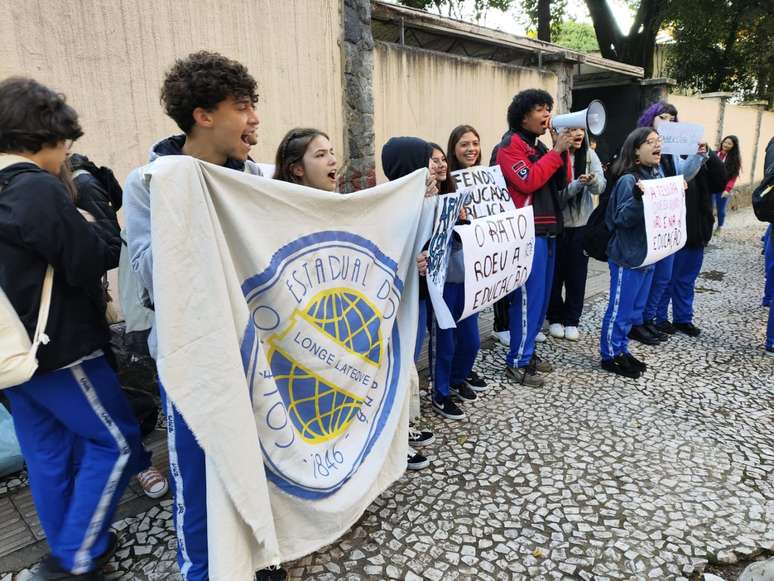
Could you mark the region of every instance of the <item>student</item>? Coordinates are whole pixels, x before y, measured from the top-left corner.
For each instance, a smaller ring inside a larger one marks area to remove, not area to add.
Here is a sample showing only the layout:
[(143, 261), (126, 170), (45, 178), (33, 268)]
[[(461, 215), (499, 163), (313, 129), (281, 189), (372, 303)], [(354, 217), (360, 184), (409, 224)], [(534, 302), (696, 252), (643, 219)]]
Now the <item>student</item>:
[(78, 212), (58, 176), (72, 142), (82, 135), (76, 112), (66, 103), (64, 97), (31, 79), (16, 77), (0, 82), (0, 284), (31, 338), (35, 332), (45, 273), (50, 264), (54, 271), (50, 310), (45, 332), (50, 340), (37, 351), (38, 370), (28, 382), (3, 391), (10, 401), (16, 433), (27, 464), (32, 497), (51, 550), (32, 580), (65, 579), (102, 580), (100, 571), (114, 552), (118, 537), (108, 529), (130, 477), (149, 464), (140, 442), (140, 430), (114, 373), (101, 279), (104, 272), (117, 266), (118, 243), (86, 220), (94, 217)]
[[(766, 234), (766, 247), (764, 251), (765, 261), (765, 278), (766, 288), (770, 293), (774, 282), (774, 224), (769, 224)], [(769, 356), (774, 357), (774, 301), (769, 294), (769, 313), (767, 329), (767, 336), (764, 353)], [(765, 150), (764, 165), (764, 179), (774, 175), (774, 136), (769, 141)]]
[[(177, 60), (165, 76), (161, 92), (161, 100), (167, 114), (183, 132), (160, 141), (153, 146), (150, 155), (151, 161), (161, 156), (185, 155), (238, 171), (260, 175), (260, 168), (247, 158), (251, 147), (256, 144), (259, 119), (254, 108), (257, 100), (256, 82), (243, 65), (216, 53), (201, 51)], [(175, 524), (178, 543), (178, 562), (184, 581), (208, 581), (208, 561), (205, 454), (162, 386), (161, 394), (167, 422), (174, 501)], [(151, 233), (150, 192), (142, 176), (142, 168), (137, 168), (128, 176), (124, 191), (128, 246), (131, 264), (152, 303), (154, 295)], [(260, 571), (255, 579), (279, 580), (287, 578), (283, 569)], [(157, 340), (154, 326), (149, 337), (149, 350), (154, 359), (157, 354)]]
[[(654, 346), (667, 340), (676, 331), (669, 325), (663, 324), (659, 326), (656, 321), (658, 307), (671, 280), (675, 255), (670, 255), (657, 262), (655, 268), (647, 300), (642, 311), (635, 312), (630, 338), (644, 344)], [(704, 160), (703, 156), (697, 153), (683, 158), (667, 154), (661, 156), (660, 166), (664, 177), (683, 175), (686, 182), (690, 182), (698, 172)], [(638, 126), (650, 128), (656, 130), (659, 123), (678, 122), (678, 111), (673, 105), (663, 102), (657, 102), (646, 109), (638, 121)]]
[(741, 171), (741, 159), (738, 136), (733, 135), (728, 135), (722, 140), (721, 145), (717, 152), (718, 157), (723, 161), (728, 179), (722, 190), (713, 192), (713, 199), (717, 214), (717, 229), (720, 230), (723, 226), (725, 222), (727, 204), (736, 181)]
[(661, 178), (663, 174), (659, 165), (661, 158), (661, 137), (650, 127), (640, 127), (629, 134), (622, 147), (620, 155), (611, 168), (611, 179), (616, 180), (608, 205), (605, 220), (611, 236), (608, 246), (608, 261), (611, 275), (609, 302), (603, 320), (600, 339), (601, 367), (606, 370), (630, 378), (638, 378), (646, 369), (646, 365), (629, 353), (627, 339), (632, 323), (632, 319), (645, 304), (655, 268), (651, 265), (639, 268), (647, 253), (641, 180)]
[[(562, 192), (564, 232), (557, 239), (556, 267), (548, 312), (549, 331), (552, 336), (573, 341), (579, 340), (578, 324), (582, 313), (588, 267), (588, 256), (583, 253), (583, 243), (585, 227), (594, 206), (593, 196), (597, 196), (605, 190), (606, 182), (600, 161), (593, 148), (587, 148), (584, 129), (574, 129), (570, 131), (571, 141), (568, 158), (570, 170), (574, 178)], [(561, 297), (563, 288), (565, 297)]]
[(699, 153), (707, 156), (695, 178), (689, 182), (685, 195), (686, 209), (686, 245), (675, 254), (672, 277), (657, 309), (656, 322), (657, 327), (665, 328), (670, 324), (668, 318), (668, 307), (671, 300), (673, 319), (672, 327), (678, 331), (692, 337), (700, 335), (700, 329), (693, 324), (693, 305), (695, 293), (695, 284), (702, 267), (704, 251), (712, 236), (714, 219), (712, 208), (712, 191), (723, 187), (727, 180), (723, 165), (718, 156), (711, 152), (706, 143), (699, 146)]
[(532, 270), (526, 284), (512, 293), (509, 315), (510, 331), (510, 344), (506, 372), (508, 377), (522, 384), (541, 388), (546, 381), (535, 372), (550, 372), (553, 368), (549, 363), (538, 359), (534, 354), (536, 337), (541, 328), (547, 312), (553, 277), (556, 251), (556, 237), (562, 233), (562, 216), (558, 192), (565, 187), (566, 169), (562, 155), (569, 149), (572, 139), (567, 131), (560, 132), (551, 151), (537, 138), (548, 129), (554, 99), (547, 92), (537, 89), (528, 89), (515, 95), (507, 113), (509, 129), (497, 152), (497, 162), (501, 167), (510, 195), (518, 209), (527, 205), (533, 206), (536, 238)]

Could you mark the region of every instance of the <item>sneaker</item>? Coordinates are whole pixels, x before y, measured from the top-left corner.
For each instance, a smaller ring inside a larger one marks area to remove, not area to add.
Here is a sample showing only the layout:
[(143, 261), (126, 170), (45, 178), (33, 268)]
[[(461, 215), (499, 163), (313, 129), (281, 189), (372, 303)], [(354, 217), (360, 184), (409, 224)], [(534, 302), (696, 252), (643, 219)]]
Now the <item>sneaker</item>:
[(689, 322), (690, 323), (674, 323), (673, 325), (676, 330), (691, 337), (696, 337), (700, 335), (701, 331), (698, 327)]
[(655, 328), (659, 331), (666, 334), (670, 335), (674, 335), (677, 331), (670, 321), (666, 320), (655, 324)]
[(428, 459), (424, 456), (416, 452), (410, 447), (407, 456), (407, 468), (411, 470), (419, 470), (428, 467), (430, 463)]
[(554, 371), (554, 367), (547, 361), (544, 360), (534, 353), (530, 361), (529, 366), (533, 367), (537, 372), (544, 373), (550, 373)]
[(656, 337), (649, 333), (644, 326), (633, 326), (628, 334), (628, 338), (637, 341), (646, 345), (654, 346), (660, 344), (660, 342)]
[(580, 335), (577, 326), (565, 326), (564, 331), (564, 338), (570, 341), (579, 341)]
[(506, 377), (523, 385), (538, 388), (545, 386), (545, 380), (542, 378), (536, 375), (534, 368), (530, 367), (513, 367), (507, 366), (505, 371)]
[(99, 572), (99, 569), (89, 572), (81, 574), (74, 574), (63, 568), (53, 556), (47, 556), (41, 563), (37, 571), (30, 577), (28, 577), (28, 581), (103, 581), (107, 578)]
[(419, 430), (415, 428), (410, 424), (409, 426), (408, 439), (409, 445), (413, 447), (423, 447), (431, 444), (435, 441), (435, 437), (432, 431)]
[(495, 331), (494, 333), (495, 339), (505, 347), (510, 347), (510, 331)]
[(272, 566), (256, 572), (255, 581), (286, 581), (287, 577), (287, 573), (285, 569), (280, 566)]
[(544, 343), (548, 340), (547, 339), (546, 335), (541, 331), (536, 336), (535, 341), (538, 343)]
[(641, 371), (635, 368), (623, 352), (612, 359), (603, 359), (601, 362), (601, 367), (605, 370), (626, 377), (636, 379), (640, 377)]
[(565, 329), (563, 325), (559, 323), (552, 323), (549, 327), (549, 333), (552, 337), (559, 338), (565, 338)]
[(660, 342), (666, 342), (669, 338), (669, 334), (662, 332), (658, 330), (654, 321), (651, 321), (644, 324), (643, 327)]
[(647, 366), (644, 362), (639, 360), (630, 353), (624, 353), (624, 354), (628, 360), (631, 366), (643, 373), (647, 370)]
[(465, 379), (465, 383), (474, 391), (478, 392), (482, 392), (487, 391), (488, 387), (486, 381), (479, 376), (475, 371), (471, 371), (470, 375)]
[(468, 383), (463, 382), (463, 383), (451, 387), (450, 391), (452, 395), (463, 401), (468, 402), (476, 401), (477, 397), (476, 392), (471, 389), (467, 384)]
[(439, 414), (447, 419), (460, 420), (465, 418), (465, 413), (452, 401), (450, 397), (446, 397), (441, 400), (437, 400), (434, 396), (432, 403), (433, 409)]
[(151, 467), (137, 474), (137, 479), (146, 496), (153, 499), (157, 499), (163, 497), (167, 492), (169, 487), (167, 479), (163, 477), (159, 470), (152, 466)]

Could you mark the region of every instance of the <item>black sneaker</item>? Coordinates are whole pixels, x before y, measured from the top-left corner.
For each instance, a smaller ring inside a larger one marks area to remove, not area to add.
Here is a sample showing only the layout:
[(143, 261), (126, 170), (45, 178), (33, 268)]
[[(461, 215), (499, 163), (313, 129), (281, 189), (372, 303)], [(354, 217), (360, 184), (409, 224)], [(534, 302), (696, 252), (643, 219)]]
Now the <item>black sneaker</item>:
[(410, 447), (422, 447), (433, 443), (435, 439), (433, 432), (429, 431), (419, 430), (410, 425), (409, 424), (408, 442)]
[(643, 373), (647, 370), (647, 366), (644, 362), (637, 359), (632, 354), (628, 352), (624, 354), (628, 360), (631, 366)]
[(535, 371), (542, 373), (550, 373), (554, 371), (554, 367), (547, 361), (544, 360), (537, 355), (533, 353), (529, 366), (534, 368)]
[(103, 581), (107, 578), (97, 570), (82, 574), (74, 574), (63, 568), (53, 556), (48, 556), (42, 562), (35, 574), (28, 578), (29, 581)]
[(461, 400), (467, 402), (471, 402), (476, 400), (478, 395), (464, 382), (455, 386), (451, 386), (450, 394)]
[(448, 419), (460, 420), (465, 418), (465, 414), (448, 396), (439, 401), (434, 396), (432, 403), (433, 409), (439, 414)]
[(677, 331), (670, 321), (666, 320), (655, 324), (655, 328), (659, 331), (666, 334), (670, 335), (674, 335)]
[(419, 470), (428, 467), (430, 463), (428, 459), (424, 456), (416, 452), (410, 447), (407, 456), (407, 469), (414, 470)]
[(700, 335), (701, 331), (698, 327), (689, 322), (690, 323), (674, 323), (673, 325), (676, 330), (691, 337), (696, 337)]
[(660, 341), (654, 336), (643, 326), (633, 326), (628, 334), (628, 338), (637, 341), (646, 345), (654, 346), (660, 344)]
[(659, 331), (656, 326), (654, 321), (650, 321), (643, 325), (646, 330), (658, 340), (661, 342), (666, 342), (669, 338), (669, 334)]
[(614, 358), (601, 361), (601, 367), (605, 370), (626, 377), (636, 379), (640, 377), (641, 371), (635, 368), (623, 352)]
[(286, 581), (287, 577), (287, 573), (285, 569), (280, 566), (272, 566), (274, 567), (269, 567), (256, 572), (255, 581)]
[(505, 373), (506, 377), (522, 385), (539, 388), (544, 386), (545, 382), (543, 378), (537, 376), (534, 368), (530, 366), (526, 367), (512, 367), (508, 366)]
[(484, 380), (474, 371), (472, 371), (469, 376), (465, 379), (465, 383), (474, 391), (479, 392), (483, 392), (487, 390), (488, 386), (485, 380)]

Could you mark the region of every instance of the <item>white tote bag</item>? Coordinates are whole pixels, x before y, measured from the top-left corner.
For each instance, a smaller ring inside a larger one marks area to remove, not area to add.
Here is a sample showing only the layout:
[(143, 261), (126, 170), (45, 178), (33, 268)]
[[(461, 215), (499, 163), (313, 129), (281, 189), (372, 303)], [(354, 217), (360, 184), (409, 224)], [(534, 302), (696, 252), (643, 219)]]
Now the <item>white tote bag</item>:
[(44, 332), (47, 323), (51, 299), (53, 278), (53, 268), (49, 264), (45, 274), (37, 323), (34, 335), (31, 342), (24, 326), (4, 292), (0, 288), (0, 389), (16, 386), (24, 383), (32, 377), (38, 366), (36, 356), (39, 345), (49, 343), (49, 338)]

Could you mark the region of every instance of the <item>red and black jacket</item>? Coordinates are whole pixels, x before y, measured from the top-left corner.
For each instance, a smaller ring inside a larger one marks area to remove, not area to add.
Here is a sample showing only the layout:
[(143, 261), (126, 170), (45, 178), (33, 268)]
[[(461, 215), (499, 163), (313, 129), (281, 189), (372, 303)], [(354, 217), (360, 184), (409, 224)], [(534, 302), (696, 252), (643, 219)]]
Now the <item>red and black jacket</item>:
[(496, 152), (496, 163), (501, 167), (510, 195), (518, 209), (529, 205), (533, 207), (536, 235), (558, 236), (563, 230), (562, 214), (558, 194), (561, 189), (565, 187), (567, 180), (566, 173), (568, 166), (564, 157), (555, 151), (548, 151), (545, 145), (538, 140), (538, 136), (522, 130), (523, 131), (506, 133)]

